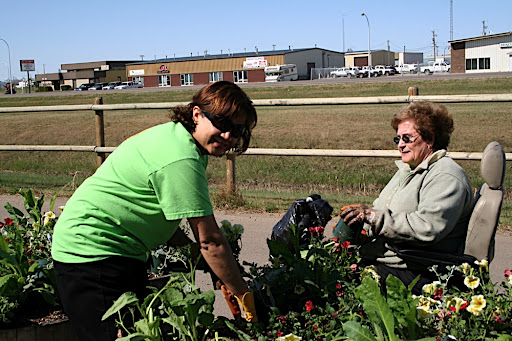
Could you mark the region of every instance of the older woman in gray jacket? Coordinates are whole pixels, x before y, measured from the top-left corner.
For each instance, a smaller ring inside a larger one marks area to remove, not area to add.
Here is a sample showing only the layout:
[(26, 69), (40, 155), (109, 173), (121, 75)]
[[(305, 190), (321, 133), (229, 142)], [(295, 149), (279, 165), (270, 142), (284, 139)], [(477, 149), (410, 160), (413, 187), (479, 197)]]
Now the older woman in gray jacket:
[(395, 140), (401, 155), (401, 160), (396, 162), (398, 170), (373, 204), (373, 208), (363, 205), (353, 205), (342, 208), (341, 217), (351, 228), (364, 223), (364, 227), (369, 237), (369, 241), (361, 246), (360, 254), (368, 262), (375, 265), (382, 281), (391, 274), (399, 278), (408, 286), (419, 274), (420, 279), (412, 292), (419, 293), (423, 285), (431, 282), (435, 278), (426, 268), (408, 262), (396, 255), (395, 249), (423, 249), (450, 254), (463, 254), (468, 223), (473, 207), (473, 190), (464, 170), (448, 156), (446, 151), (453, 131), (453, 120), (445, 107), (427, 102), (417, 102), (409, 105), (393, 116), (391, 125), (396, 132)]

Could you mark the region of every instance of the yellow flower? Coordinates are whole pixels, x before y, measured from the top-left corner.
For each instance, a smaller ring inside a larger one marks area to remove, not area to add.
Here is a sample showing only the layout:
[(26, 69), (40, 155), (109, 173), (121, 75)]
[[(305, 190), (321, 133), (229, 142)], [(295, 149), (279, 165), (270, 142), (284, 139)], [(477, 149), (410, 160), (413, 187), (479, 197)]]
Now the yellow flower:
[(62, 214), (63, 211), (65, 206), (59, 206), (59, 209)]
[(484, 259), (480, 260), (482, 261), (475, 261), (475, 264), (479, 266), (481, 268), (479, 269), (485, 268), (487, 272), (488, 270), (489, 272), (488, 261)]
[(50, 223), (50, 221), (54, 220), (56, 216), (54, 212), (50, 211), (48, 213), (47, 211), (44, 215), (43, 225), (46, 226)]
[(468, 263), (464, 263), (460, 265), (458, 269), (465, 275), (470, 271), (471, 267)]
[(294, 335), (294, 334), (290, 333), (292, 334), (290, 334), (277, 338), (277, 340), (282, 341), (299, 341), (303, 338)]
[(419, 300), (417, 305), (417, 309), (420, 315), (424, 317), (428, 316), (432, 314), (432, 312), (430, 309), (431, 301), (425, 297), (424, 296), (421, 296), (417, 297)]
[(364, 268), (363, 272), (361, 274), (361, 278), (363, 278), (367, 275), (371, 275), (374, 280), (379, 283), (380, 277), (377, 272), (376, 267), (372, 265), (373, 266), (368, 266)]
[(464, 283), (467, 287), (471, 289), (475, 289), (479, 286), (480, 282), (480, 280), (478, 277), (471, 275), (469, 276), (468, 276), (464, 279)]
[(441, 284), (441, 282), (439, 281), (434, 281), (433, 283), (427, 284), (422, 287), (422, 291), (426, 294), (433, 294)]
[(469, 312), (475, 315), (479, 315), (479, 314), (486, 306), (486, 301), (483, 295), (475, 295), (477, 296), (473, 296), (470, 304), (467, 309)]

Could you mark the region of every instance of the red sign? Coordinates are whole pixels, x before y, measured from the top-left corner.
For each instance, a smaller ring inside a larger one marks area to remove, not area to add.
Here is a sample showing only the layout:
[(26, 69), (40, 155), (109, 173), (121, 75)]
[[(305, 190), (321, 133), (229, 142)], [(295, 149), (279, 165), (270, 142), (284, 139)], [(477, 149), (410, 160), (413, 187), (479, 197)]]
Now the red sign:
[(156, 72), (159, 73), (169, 73), (169, 70), (168, 70), (166, 65), (161, 65), (158, 71)]
[(35, 71), (35, 61), (33, 60), (20, 60), (20, 70), (23, 71)]

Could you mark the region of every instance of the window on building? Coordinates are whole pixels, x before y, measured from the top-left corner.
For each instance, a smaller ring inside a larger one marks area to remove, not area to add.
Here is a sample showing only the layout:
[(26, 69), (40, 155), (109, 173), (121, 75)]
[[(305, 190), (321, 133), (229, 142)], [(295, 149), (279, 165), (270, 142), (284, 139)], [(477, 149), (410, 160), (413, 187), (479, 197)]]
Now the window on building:
[(234, 83), (244, 83), (248, 82), (248, 75), (247, 70), (242, 70), (244, 71), (234, 71), (233, 73), (234, 79)]
[(159, 75), (158, 78), (158, 84), (160, 87), (169, 86), (171, 85), (171, 80), (169, 75)]
[(136, 77), (134, 77), (132, 78), (133, 82), (137, 84), (138, 83), (142, 84), (143, 86), (144, 84), (144, 77), (140, 76)]
[(490, 58), (479, 58), (479, 69), (490, 69)]
[(193, 74), (189, 73), (190, 74), (181, 74), (180, 76), (180, 80), (181, 86), (193, 85)]
[(221, 72), (209, 72), (209, 82), (223, 81), (223, 73)]
[(474, 58), (470, 59), (466, 59), (466, 70), (476, 70), (478, 68), (477, 65), (478, 60), (477, 58)]

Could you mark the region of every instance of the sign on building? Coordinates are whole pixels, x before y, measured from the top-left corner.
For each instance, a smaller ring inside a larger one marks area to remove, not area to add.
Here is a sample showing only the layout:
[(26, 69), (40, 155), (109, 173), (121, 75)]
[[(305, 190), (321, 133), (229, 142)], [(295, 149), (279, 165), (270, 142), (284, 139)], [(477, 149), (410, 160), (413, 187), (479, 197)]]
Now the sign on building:
[(35, 61), (33, 60), (20, 60), (20, 69), (22, 72), (29, 71), (35, 71)]
[(264, 57), (248, 57), (243, 63), (243, 68), (263, 68), (267, 66), (267, 60), (264, 59)]

